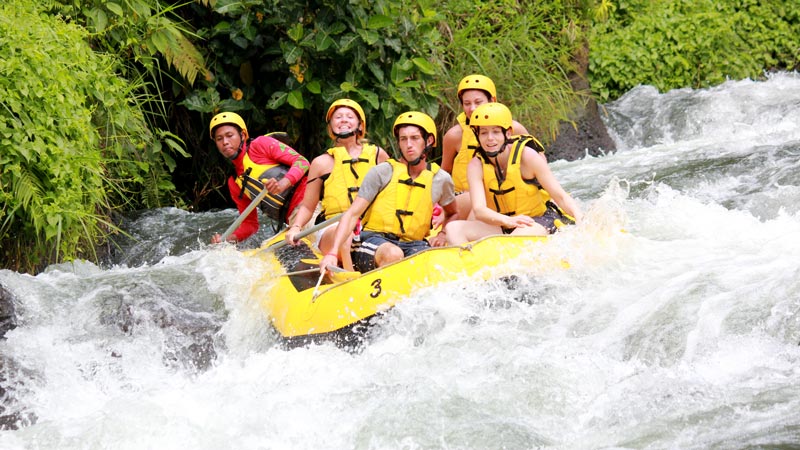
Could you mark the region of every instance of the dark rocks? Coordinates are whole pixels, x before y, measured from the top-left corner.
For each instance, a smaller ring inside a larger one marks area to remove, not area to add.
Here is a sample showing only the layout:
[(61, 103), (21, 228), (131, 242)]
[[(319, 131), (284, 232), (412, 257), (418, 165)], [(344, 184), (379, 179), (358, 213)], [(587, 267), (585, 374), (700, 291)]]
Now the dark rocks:
[(616, 149), (615, 143), (610, 137), (604, 124), (600, 118), (596, 101), (590, 99), (584, 108), (578, 111), (574, 120), (575, 126), (570, 123), (562, 123), (557, 138), (547, 149), (545, 153), (550, 161), (561, 159), (571, 161), (583, 158), (587, 155), (596, 156), (612, 152)]
[(13, 359), (0, 355), (0, 430), (15, 430), (28, 425), (35, 423), (37, 419), (35, 415), (24, 406), (17, 399), (17, 395), (28, 390), (28, 385), (34, 382), (36, 379), (35, 375), (30, 371), (20, 367)]
[(17, 327), (13, 295), (4, 287), (0, 284), (0, 338), (4, 337), (5, 333)]
[(550, 161), (561, 159), (571, 161), (583, 158), (587, 155), (596, 156), (612, 152), (617, 149), (609, 134), (600, 114), (600, 107), (591, 95), (591, 90), (587, 79), (588, 59), (588, 48), (586, 47), (576, 58), (578, 70), (570, 76), (570, 82), (575, 92), (583, 95), (585, 102), (574, 110), (571, 119), (573, 123), (565, 122), (560, 125), (559, 133), (554, 142), (549, 145), (545, 153)]

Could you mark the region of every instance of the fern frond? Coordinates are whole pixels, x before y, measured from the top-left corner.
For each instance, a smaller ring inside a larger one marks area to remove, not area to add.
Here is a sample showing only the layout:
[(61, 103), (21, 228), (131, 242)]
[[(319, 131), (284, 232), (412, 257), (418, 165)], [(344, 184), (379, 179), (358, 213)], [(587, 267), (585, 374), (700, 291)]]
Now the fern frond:
[(168, 63), (172, 65), (191, 85), (196, 79), (198, 74), (205, 74), (206, 69), (204, 59), (202, 55), (199, 51), (185, 35), (174, 29), (168, 29), (170, 38), (169, 41), (170, 45), (165, 49), (163, 53)]
[(27, 209), (33, 197), (41, 195), (42, 189), (41, 183), (37, 177), (26, 171), (21, 171), (18, 177), (13, 180), (14, 192), (16, 203), (20, 204), (25, 209)]

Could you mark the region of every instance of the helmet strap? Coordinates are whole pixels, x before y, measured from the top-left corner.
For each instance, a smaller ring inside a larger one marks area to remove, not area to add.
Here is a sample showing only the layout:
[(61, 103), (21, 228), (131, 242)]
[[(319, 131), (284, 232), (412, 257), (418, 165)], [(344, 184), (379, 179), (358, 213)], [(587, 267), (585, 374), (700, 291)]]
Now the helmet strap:
[(333, 133), (337, 140), (340, 139), (345, 139), (356, 135), (356, 132), (352, 130), (344, 133)]
[(505, 145), (502, 146), (500, 150), (493, 152), (486, 152), (487, 157), (491, 158), (495, 158), (505, 149)]

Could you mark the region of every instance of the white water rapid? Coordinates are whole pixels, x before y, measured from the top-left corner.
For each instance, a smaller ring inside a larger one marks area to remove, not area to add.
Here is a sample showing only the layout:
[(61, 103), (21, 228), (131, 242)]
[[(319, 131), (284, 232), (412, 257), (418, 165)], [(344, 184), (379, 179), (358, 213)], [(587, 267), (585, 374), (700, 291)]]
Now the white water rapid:
[[(212, 232), (224, 230), (236, 216), (232, 210), (197, 215), (173, 209), (148, 211), (129, 225), (138, 240), (118, 253), (116, 265), (102, 268), (86, 263), (56, 265), (36, 277), (0, 270), (0, 282), (16, 299), (17, 326), (0, 343), (3, 415), (18, 428), (0, 431), (0, 449), (531, 449), (711, 449), (798, 448), (800, 444), (800, 100), (800, 74), (781, 73), (762, 82), (733, 80), (713, 89), (659, 92), (640, 86), (606, 107), (608, 126), (620, 149), (606, 156), (550, 163), (557, 177), (587, 211), (587, 222), (555, 236), (538, 254), (517, 261), (521, 281), (515, 290), (502, 283), (462, 280), (423, 290), (400, 304), (376, 326), (374, 340), (354, 354), (326, 344), (282, 351), (249, 289), (265, 270), (232, 247), (214, 248), (205, 244)], [(549, 270), (536, 264), (543, 255), (569, 259), (569, 269)]]

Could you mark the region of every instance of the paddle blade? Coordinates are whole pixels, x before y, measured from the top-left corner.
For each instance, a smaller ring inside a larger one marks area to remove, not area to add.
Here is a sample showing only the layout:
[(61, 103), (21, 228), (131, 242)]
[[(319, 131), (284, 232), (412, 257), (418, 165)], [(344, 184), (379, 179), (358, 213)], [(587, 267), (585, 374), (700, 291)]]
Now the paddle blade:
[(355, 271), (343, 271), (341, 272), (334, 272), (329, 275), (330, 278), (333, 283), (340, 283), (352, 280), (357, 278), (363, 275), (359, 272)]

